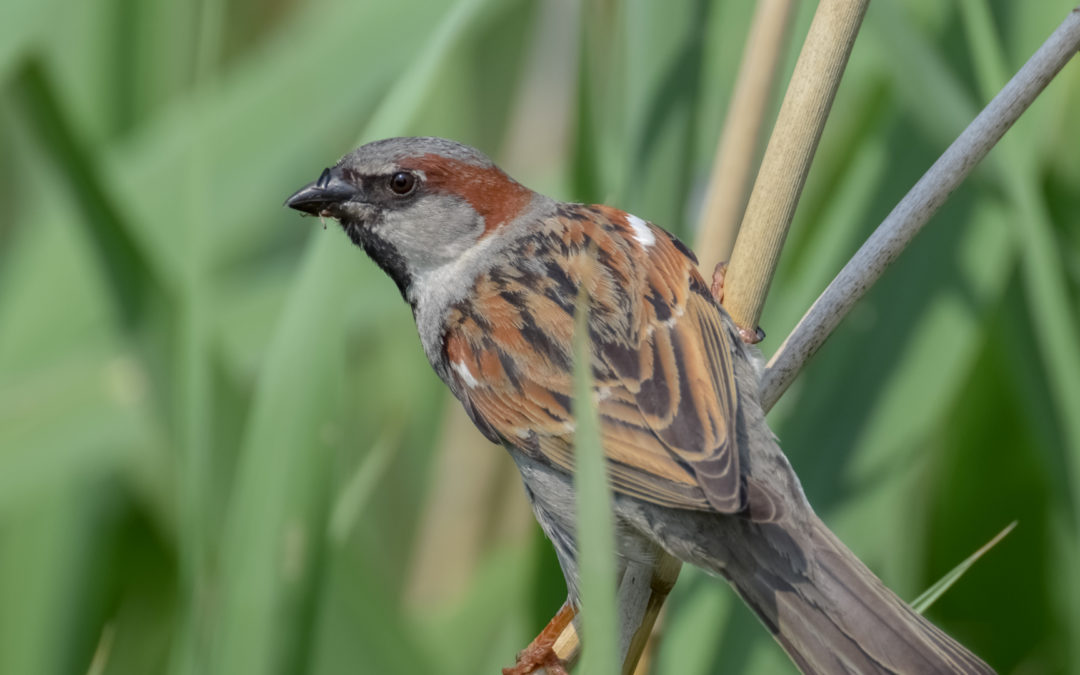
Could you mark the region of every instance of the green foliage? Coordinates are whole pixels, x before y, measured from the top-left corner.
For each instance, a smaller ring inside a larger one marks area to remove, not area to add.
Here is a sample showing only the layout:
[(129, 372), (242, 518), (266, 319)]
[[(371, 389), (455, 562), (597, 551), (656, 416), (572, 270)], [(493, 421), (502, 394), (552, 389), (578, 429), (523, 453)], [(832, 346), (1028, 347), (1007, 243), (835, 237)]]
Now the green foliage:
[(1015, 528), (1017, 521), (1013, 521), (1004, 529), (986, 544), (954, 568), (911, 602), (911, 607), (916, 611), (922, 614), (970, 569), (976, 562)]
[(578, 294), (573, 345), (574, 360), (575, 476), (578, 545), (581, 583), (582, 618), (583, 650), (581, 669), (584, 673), (619, 673), (617, 602), (616, 598), (615, 541), (610, 489), (607, 483), (599, 420), (593, 399), (592, 354), (589, 342), (589, 295), (583, 288)]
[[(6, 0), (0, 7), (0, 292), (0, 673), (477, 673), (508, 665), (561, 601), (550, 551), (534, 537), (499, 537), (493, 525), (451, 592), (437, 601), (411, 602), (426, 512), (438, 506), (440, 475), (447, 395), (424, 360), (407, 310), (392, 284), (335, 230), (281, 208), (283, 199), (356, 143), (396, 134), (442, 134), (481, 147), (522, 181), (561, 198), (615, 203), (693, 240), (693, 226), (752, 8), (747, 2), (617, 0), (575, 3), (494, 0), (373, 2), (273, 0), (179, 2)], [(830, 340), (771, 416), (773, 425), (822, 518), (902, 597), (915, 597), (1015, 519), (1020, 525), (936, 601), (929, 616), (1004, 672), (1080, 673), (1080, 508), (1080, 152), (1080, 69), (1068, 66)], [(770, 354), (850, 253), (1076, 3), (984, 1), (882, 0), (872, 3), (819, 151), (762, 321)], [(785, 673), (787, 660), (724, 584), (687, 568), (670, 601), (655, 673)], [(477, 504), (460, 522), (488, 523), (519, 485), (505, 472), (476, 479)], [(814, 7), (802, 2), (793, 33), (801, 41)]]

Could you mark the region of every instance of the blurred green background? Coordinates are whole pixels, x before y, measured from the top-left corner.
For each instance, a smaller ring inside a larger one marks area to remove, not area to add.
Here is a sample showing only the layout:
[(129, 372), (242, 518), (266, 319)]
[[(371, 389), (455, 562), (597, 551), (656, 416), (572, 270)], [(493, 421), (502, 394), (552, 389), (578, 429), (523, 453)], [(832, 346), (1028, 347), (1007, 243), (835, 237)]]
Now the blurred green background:
[[(458, 2), (6, 0), (0, 6), (0, 316), (0, 673), (489, 673), (509, 663), (564, 599), (561, 574), (528, 512), (510, 461), (472, 432), (426, 363), (405, 305), (390, 282), (337, 230), (282, 208), (283, 199), (359, 142), (401, 134), (445, 135), (484, 149), (523, 182), (559, 198), (614, 203), (690, 239), (753, 7), (749, 0), (462, 0)], [(820, 514), (901, 597), (913, 598), (1014, 519), (1020, 525), (931, 609), (930, 617), (1004, 673), (1080, 673), (1080, 319), (1080, 64), (1066, 69), (847, 320), (772, 414), (771, 420)], [(1075, 0), (876, 0), (870, 7), (811, 174), (763, 321), (769, 355), (862, 239), (1069, 11)], [(786, 659), (723, 583), (686, 568), (669, 604), (651, 663), (655, 673), (788, 673)], [(789, 74), (814, 6), (801, 4), (784, 70)]]

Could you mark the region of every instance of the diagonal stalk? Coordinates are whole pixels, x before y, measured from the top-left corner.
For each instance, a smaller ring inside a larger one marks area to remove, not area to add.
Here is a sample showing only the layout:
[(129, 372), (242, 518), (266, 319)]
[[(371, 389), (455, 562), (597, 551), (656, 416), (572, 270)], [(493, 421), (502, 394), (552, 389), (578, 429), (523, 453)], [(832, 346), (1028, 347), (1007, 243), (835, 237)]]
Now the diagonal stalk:
[(770, 409), (855, 303), (874, 284), (953, 191), (985, 156), (1080, 47), (1080, 7), (1074, 9), (1028, 61), (961, 134), (898, 204), (813, 304), (770, 360), (764, 375), (762, 395), (763, 407)]
[(751, 189), (765, 121), (788, 41), (797, 2), (793, 0), (759, 0), (752, 20), (729, 107), (718, 145), (697, 233), (695, 251), (707, 278), (717, 263), (727, 260), (730, 256)]

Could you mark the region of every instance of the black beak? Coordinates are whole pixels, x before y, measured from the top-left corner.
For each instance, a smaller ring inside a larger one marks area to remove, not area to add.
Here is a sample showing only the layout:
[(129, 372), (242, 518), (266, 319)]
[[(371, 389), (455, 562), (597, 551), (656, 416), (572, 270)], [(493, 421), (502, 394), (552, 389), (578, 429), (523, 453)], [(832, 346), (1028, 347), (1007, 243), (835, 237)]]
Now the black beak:
[(324, 211), (335, 205), (353, 199), (359, 193), (356, 187), (342, 179), (336, 169), (324, 169), (319, 179), (300, 189), (285, 201), (285, 206), (313, 215), (319, 215)]

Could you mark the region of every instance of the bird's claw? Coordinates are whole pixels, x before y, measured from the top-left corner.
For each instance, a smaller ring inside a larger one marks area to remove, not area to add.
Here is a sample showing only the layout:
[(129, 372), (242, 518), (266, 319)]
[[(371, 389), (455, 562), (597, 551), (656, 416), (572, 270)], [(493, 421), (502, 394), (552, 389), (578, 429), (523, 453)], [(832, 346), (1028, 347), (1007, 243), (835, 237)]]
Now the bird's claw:
[(545, 669), (547, 675), (568, 675), (566, 665), (554, 650), (556, 640), (567, 626), (571, 623), (576, 615), (576, 610), (568, 599), (543, 630), (525, 649), (518, 653), (515, 666), (502, 669), (503, 675), (529, 675), (541, 668)]
[[(720, 262), (714, 268), (710, 290), (713, 296), (719, 304), (723, 305), (724, 295), (724, 285), (728, 263), (726, 262)], [(764, 340), (765, 334), (759, 326), (752, 330), (747, 328), (739, 327), (738, 332), (743, 342), (747, 344), (756, 344)]]
[(563, 662), (549, 645), (544, 648), (538, 648), (534, 643), (518, 654), (516, 664), (512, 667), (502, 669), (502, 675), (531, 675), (542, 667), (548, 675), (569, 675)]
[(723, 304), (724, 294), (724, 283), (728, 262), (719, 262), (715, 267), (713, 272), (710, 291), (718, 303)]

